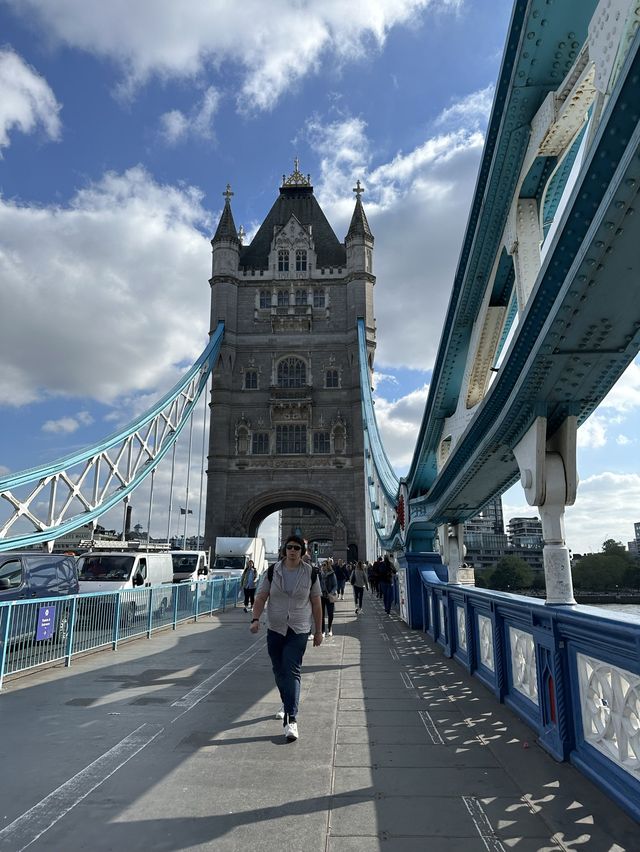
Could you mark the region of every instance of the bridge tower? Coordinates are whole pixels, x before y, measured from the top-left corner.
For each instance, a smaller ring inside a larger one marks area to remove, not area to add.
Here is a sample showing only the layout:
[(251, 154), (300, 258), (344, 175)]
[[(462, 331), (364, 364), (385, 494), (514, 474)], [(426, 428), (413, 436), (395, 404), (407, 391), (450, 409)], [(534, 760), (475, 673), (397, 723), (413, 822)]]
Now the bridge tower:
[(225, 205), (212, 242), (211, 329), (224, 320), (225, 334), (212, 385), (205, 536), (206, 546), (213, 546), (217, 535), (255, 535), (261, 521), (277, 510), (310, 510), (324, 519), (323, 537), (330, 540), (336, 557), (367, 558), (366, 488), (358, 359), (357, 319), (365, 318), (370, 364), (376, 347), (373, 311), (373, 239), (360, 197), (363, 190), (358, 180), (354, 213), (344, 243), (339, 242), (314, 195), (310, 177), (300, 173), (297, 160), (292, 175), (284, 176), (277, 199), (250, 243), (245, 246), (232, 218), (230, 186), (225, 193)]

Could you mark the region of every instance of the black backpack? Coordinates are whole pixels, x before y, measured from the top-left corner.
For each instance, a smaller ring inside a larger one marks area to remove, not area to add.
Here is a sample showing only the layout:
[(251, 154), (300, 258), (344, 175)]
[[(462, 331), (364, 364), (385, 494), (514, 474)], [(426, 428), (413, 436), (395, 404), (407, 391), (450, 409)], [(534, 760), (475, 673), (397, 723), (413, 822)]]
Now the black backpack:
[[(311, 577), (311, 582), (310, 591), (313, 586), (318, 576), (318, 569), (312, 566)], [(275, 563), (268, 566), (267, 575), (269, 582), (272, 583), (273, 579), (273, 575)]]

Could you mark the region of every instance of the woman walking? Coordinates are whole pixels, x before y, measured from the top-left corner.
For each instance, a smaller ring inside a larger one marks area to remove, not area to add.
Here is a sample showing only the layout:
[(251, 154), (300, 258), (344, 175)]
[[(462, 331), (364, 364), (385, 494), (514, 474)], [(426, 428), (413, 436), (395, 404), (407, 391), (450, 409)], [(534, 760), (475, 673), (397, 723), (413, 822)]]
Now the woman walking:
[(249, 606), (253, 607), (254, 603), (256, 587), (258, 578), (256, 569), (252, 560), (248, 560), (247, 565), (242, 573), (240, 585), (244, 592), (244, 612), (249, 612)]
[(332, 626), (334, 618), (335, 602), (338, 597), (338, 584), (336, 575), (331, 560), (326, 560), (321, 567), (322, 607), (322, 628), (323, 636), (333, 637)]
[(299, 739), (297, 717), (299, 704), (302, 660), (306, 650), (312, 617), (314, 624), (314, 648), (322, 644), (322, 609), (320, 601), (321, 589), (316, 570), (302, 559), (306, 549), (303, 539), (291, 534), (285, 541), (285, 557), (277, 562), (263, 577), (256, 595), (250, 631), (257, 634), (260, 626), (260, 619), (268, 599), (267, 620), (267, 647), (283, 707), (277, 716), (283, 720), (285, 738), (290, 742)]
[(365, 588), (369, 589), (366, 570), (362, 561), (358, 561), (353, 569), (351, 573), (350, 580), (353, 586), (355, 607), (355, 611), (356, 615), (362, 612), (363, 594)]

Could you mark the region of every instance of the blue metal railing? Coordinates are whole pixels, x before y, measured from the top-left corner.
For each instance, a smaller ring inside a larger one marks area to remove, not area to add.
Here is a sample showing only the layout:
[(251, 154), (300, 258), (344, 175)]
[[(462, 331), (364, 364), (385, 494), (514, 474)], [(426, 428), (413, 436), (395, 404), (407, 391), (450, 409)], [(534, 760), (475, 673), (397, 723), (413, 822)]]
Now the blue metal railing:
[(423, 629), (441, 646), (446, 656), (453, 657), (535, 730), (541, 745), (558, 760), (569, 760), (635, 818), (640, 821), (640, 624), (630, 616), (585, 606), (549, 607), (542, 600), (441, 582), (434, 570), (420, 570), (418, 612), (421, 608)]
[(0, 603), (0, 689), (6, 676), (44, 665), (63, 661), (69, 667), (73, 656), (91, 650), (110, 647), (115, 651), (120, 641), (143, 637), (150, 638), (153, 632), (163, 628), (176, 627), (178, 623), (190, 620), (236, 605), (240, 589), (240, 578), (216, 578), (206, 581), (176, 583), (137, 589)]

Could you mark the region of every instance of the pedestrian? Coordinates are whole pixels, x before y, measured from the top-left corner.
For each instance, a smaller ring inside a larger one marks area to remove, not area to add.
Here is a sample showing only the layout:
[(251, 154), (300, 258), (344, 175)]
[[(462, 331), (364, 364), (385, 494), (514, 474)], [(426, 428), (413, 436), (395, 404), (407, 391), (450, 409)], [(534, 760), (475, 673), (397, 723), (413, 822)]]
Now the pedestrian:
[(339, 560), (335, 566), (334, 570), (337, 582), (337, 593), (340, 599), (344, 601), (344, 593), (346, 582), (349, 576), (349, 573), (343, 560)]
[(260, 619), (268, 599), (267, 618), (267, 646), (276, 682), (282, 702), (282, 707), (276, 717), (283, 719), (284, 734), (288, 742), (299, 739), (297, 720), (299, 706), (302, 660), (307, 646), (312, 620), (314, 628), (313, 639), (314, 648), (322, 644), (322, 622), (321, 589), (316, 569), (303, 560), (305, 545), (303, 539), (296, 535), (289, 535), (285, 542), (285, 557), (277, 562), (263, 577), (256, 595), (250, 631), (257, 634), (260, 626)]
[(327, 560), (322, 564), (320, 577), (322, 590), (322, 628), (323, 636), (333, 637), (332, 626), (334, 618), (335, 603), (338, 598), (337, 592), (338, 586), (336, 574), (331, 561)]
[(365, 586), (368, 590), (368, 583), (366, 571), (362, 561), (358, 561), (351, 572), (350, 581), (353, 587), (354, 594), (355, 610), (356, 615), (362, 612), (363, 594)]
[(382, 599), (382, 590), (380, 584), (381, 578), (383, 571), (383, 556), (379, 554), (374, 564), (374, 573), (376, 577), (376, 594), (378, 599)]
[(394, 577), (397, 572), (388, 555), (385, 555), (380, 569), (379, 580), (379, 587), (381, 591), (385, 612), (389, 615), (394, 595)]
[(253, 607), (254, 603), (256, 587), (258, 578), (256, 569), (252, 560), (248, 560), (247, 565), (242, 573), (240, 585), (244, 592), (244, 613), (249, 612), (249, 606)]

